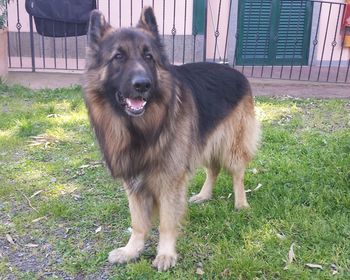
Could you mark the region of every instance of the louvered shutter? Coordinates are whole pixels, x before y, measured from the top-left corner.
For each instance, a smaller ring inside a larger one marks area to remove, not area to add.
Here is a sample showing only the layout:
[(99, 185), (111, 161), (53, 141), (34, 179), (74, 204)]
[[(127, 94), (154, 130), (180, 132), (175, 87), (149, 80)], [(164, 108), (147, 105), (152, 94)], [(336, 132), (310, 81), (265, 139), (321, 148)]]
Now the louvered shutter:
[(237, 64), (252, 64), (250, 63), (259, 64), (265, 63), (268, 59), (269, 48), (270, 28), (270, 18), (272, 10), (272, 5), (271, 1), (241, 0), (239, 2), (239, 20), (238, 33)]
[(239, 0), (238, 36), (237, 40), (236, 63), (247, 65), (285, 65), (289, 64), (298, 65), (307, 63), (309, 43), (311, 18), (311, 2), (307, 0)]
[(307, 56), (305, 52), (308, 48), (309, 38), (305, 37), (310, 33), (304, 31), (309, 29), (308, 25), (308, 21), (311, 17), (310, 10), (310, 1), (302, 0), (282, 0), (280, 3), (280, 13), (277, 33), (276, 56), (275, 54), (276, 64), (305, 64)]

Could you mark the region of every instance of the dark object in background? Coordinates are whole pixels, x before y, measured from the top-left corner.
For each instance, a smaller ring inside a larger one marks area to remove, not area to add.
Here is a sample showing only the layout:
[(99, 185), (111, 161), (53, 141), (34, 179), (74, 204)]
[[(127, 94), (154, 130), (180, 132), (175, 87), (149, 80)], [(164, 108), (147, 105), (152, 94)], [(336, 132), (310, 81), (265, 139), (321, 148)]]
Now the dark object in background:
[(69, 37), (86, 35), (87, 32), (89, 16), (91, 11), (96, 8), (96, 0), (26, 0), (25, 5), (27, 11), (29, 15), (33, 16), (37, 32), (41, 35), (49, 37)]

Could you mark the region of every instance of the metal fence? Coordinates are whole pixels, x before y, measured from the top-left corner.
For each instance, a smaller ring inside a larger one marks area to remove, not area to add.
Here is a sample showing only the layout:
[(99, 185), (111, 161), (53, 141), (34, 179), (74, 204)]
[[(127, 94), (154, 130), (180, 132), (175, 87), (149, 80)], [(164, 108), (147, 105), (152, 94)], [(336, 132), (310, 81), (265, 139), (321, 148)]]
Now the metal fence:
[[(350, 49), (344, 46), (344, 33), (340, 27), (346, 4), (326, 1), (294, 0), (149, 0), (98, 0), (97, 6), (105, 15), (107, 20), (115, 27), (135, 26), (143, 6), (152, 6), (155, 12), (160, 32), (170, 59), (174, 64), (203, 61), (210, 61), (227, 64), (243, 72), (246, 76), (268, 78), (328, 82), (349, 83)], [(63, 38), (41, 36), (37, 33), (33, 19), (25, 11), (24, 0), (16, 0), (8, 4), (9, 17), (8, 22), (9, 27), (8, 40), (9, 66), (10, 70), (39, 71), (83, 71), (86, 41), (86, 36), (61, 37)]]

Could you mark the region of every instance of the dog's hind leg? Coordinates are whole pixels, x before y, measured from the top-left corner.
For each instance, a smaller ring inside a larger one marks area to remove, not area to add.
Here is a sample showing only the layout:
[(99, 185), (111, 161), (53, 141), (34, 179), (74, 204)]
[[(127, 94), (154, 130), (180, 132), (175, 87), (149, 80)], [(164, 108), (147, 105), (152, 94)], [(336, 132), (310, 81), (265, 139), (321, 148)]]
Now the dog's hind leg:
[(118, 248), (110, 252), (108, 259), (110, 263), (125, 263), (138, 258), (144, 247), (145, 240), (150, 229), (152, 221), (152, 214), (154, 205), (154, 201), (152, 195), (145, 192), (140, 194), (136, 193), (128, 193), (129, 206), (131, 215), (132, 225), (132, 231), (131, 236), (128, 242), (125, 247)]
[(197, 194), (192, 196), (189, 200), (190, 203), (201, 203), (207, 200), (211, 199), (212, 195), (213, 186), (214, 186), (216, 179), (219, 173), (220, 169), (219, 167), (211, 167), (206, 169), (206, 179), (204, 184), (201, 189), (201, 191)]

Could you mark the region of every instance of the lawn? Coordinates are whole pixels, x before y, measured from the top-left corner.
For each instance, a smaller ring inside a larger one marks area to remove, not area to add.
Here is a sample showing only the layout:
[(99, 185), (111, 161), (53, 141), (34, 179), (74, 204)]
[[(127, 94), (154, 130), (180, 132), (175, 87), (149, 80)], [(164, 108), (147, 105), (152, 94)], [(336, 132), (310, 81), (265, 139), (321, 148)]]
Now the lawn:
[[(331, 100), (276, 98), (256, 98), (257, 114), (262, 123), (263, 134), (261, 149), (247, 171), (245, 182), (251, 209), (240, 212), (234, 212), (231, 180), (225, 173), (221, 173), (214, 192), (214, 198), (205, 204), (189, 205), (183, 232), (178, 241), (179, 260), (176, 267), (165, 273), (158, 273), (150, 266), (156, 251), (157, 231), (155, 227), (140, 261), (123, 266), (107, 264), (108, 251), (125, 244), (130, 234), (130, 222), (126, 196), (119, 183), (112, 180), (105, 168), (90, 128), (80, 88), (34, 91), (18, 86), (0, 85), (0, 279), (350, 279), (350, 100)], [(198, 170), (189, 187), (189, 194), (198, 192), (204, 180), (204, 171)]]

